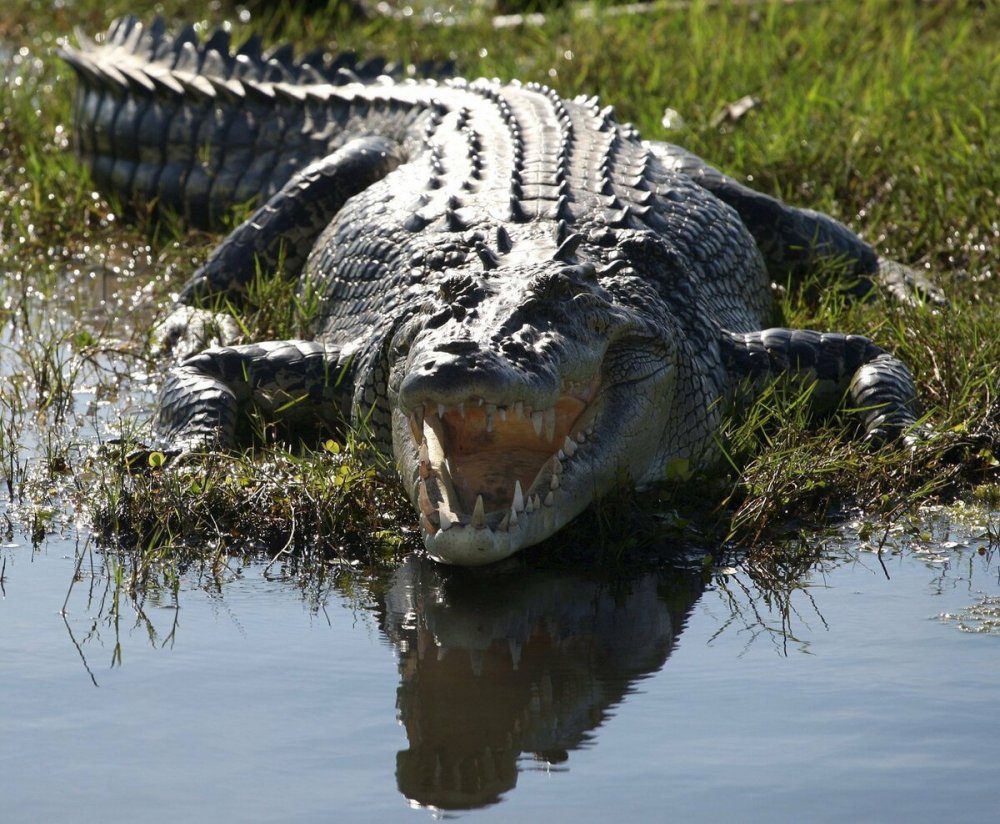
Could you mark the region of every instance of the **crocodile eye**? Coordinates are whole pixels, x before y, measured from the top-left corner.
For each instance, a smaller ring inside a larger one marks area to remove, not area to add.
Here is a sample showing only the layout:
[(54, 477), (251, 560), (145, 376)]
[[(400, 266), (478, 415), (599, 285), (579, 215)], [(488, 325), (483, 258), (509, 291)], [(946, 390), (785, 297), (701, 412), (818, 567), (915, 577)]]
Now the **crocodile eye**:
[(462, 274), (455, 274), (447, 277), (440, 282), (439, 287), (439, 295), (442, 300), (449, 303), (455, 302), (470, 291), (474, 286), (472, 279), (468, 275)]
[(582, 281), (592, 281), (596, 279), (597, 275), (596, 267), (592, 263), (586, 262), (576, 265), (567, 267), (564, 271), (567, 276), (578, 279)]
[(540, 275), (534, 280), (531, 290), (536, 298), (544, 300), (558, 300), (570, 298), (589, 293), (593, 290), (593, 284), (598, 281), (599, 273), (594, 264), (587, 262), (566, 266), (557, 271), (547, 273)]

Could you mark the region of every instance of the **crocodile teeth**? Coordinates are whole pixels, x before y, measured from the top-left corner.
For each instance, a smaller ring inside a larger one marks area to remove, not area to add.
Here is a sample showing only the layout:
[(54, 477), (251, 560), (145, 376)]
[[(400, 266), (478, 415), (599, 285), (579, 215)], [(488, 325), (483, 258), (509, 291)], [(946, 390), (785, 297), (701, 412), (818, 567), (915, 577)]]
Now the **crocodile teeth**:
[(535, 511), (534, 497), (529, 496), (525, 508), (525, 512), (529, 514)]
[(578, 448), (577, 444), (568, 436), (566, 436), (562, 449), (567, 457), (573, 457)]
[(423, 425), (424, 411), (422, 406), (414, 410), (409, 416), (409, 423), (414, 442), (419, 445), (423, 443)]
[(501, 421), (506, 422), (507, 418), (507, 408), (502, 406), (497, 409), (499, 417)]
[(437, 407), (437, 414), (439, 419), (443, 419), (446, 412), (446, 408), (444, 404), (438, 402)]
[(551, 507), (554, 501), (554, 492), (550, 491), (547, 495), (544, 500), (544, 506)]
[(550, 490), (554, 490), (559, 488), (560, 484), (559, 477), (557, 474), (552, 474), (550, 482)]
[(518, 511), (512, 505), (509, 515), (509, 524), (510, 528), (516, 527), (518, 523)]
[(428, 489), (426, 483), (419, 483), (418, 499), (418, 503), (423, 515), (434, 511), (435, 507), (430, 498)]
[(485, 426), (488, 433), (493, 432), (493, 418), (497, 411), (497, 407), (493, 404), (487, 404), (485, 408), (486, 410)]
[(513, 670), (517, 671), (521, 659), (522, 651), (522, 647), (520, 643), (513, 639), (508, 639), (508, 645), (511, 657)]
[(556, 420), (555, 408), (549, 408), (544, 413), (544, 422), (545, 434), (547, 441), (552, 442), (555, 436)]
[(486, 523), (484, 502), (481, 494), (477, 496), (477, 497), (471, 521), (471, 525), (478, 530), (486, 527)]
[(498, 525), (497, 530), (498, 531), (504, 532), (508, 531), (511, 517), (508, 511)]
[(418, 473), (420, 478), (425, 481), (430, 477), (432, 470), (432, 466), (430, 462), (429, 452), (426, 441), (421, 441), (419, 446), (418, 455), (419, 462), (418, 467)]
[(445, 531), (453, 525), (453, 521), (446, 510), (442, 508), (439, 510), (440, 526), (440, 531)]
[(512, 509), (517, 513), (524, 511), (525, 505), (520, 480), (515, 480), (515, 489), (512, 504)]
[(538, 411), (533, 412), (531, 418), (533, 427), (537, 437), (541, 437), (543, 422), (543, 413)]
[(522, 418), (524, 413), (524, 406), (522, 401), (516, 401), (513, 407), (514, 413), (516, 418)]

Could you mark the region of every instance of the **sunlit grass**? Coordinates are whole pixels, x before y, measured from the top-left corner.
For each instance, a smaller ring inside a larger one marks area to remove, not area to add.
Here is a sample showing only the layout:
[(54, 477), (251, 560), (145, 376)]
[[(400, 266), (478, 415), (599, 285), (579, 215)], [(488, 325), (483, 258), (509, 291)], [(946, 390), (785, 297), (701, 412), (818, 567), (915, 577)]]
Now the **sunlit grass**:
[[(850, 414), (818, 419), (796, 394), (774, 389), (731, 420), (721, 435), (725, 459), (717, 469), (635, 498), (629, 491), (600, 505), (586, 525), (620, 546), (663, 543), (665, 532), (703, 541), (764, 540), (793, 524), (816, 523), (856, 506), (890, 520), (927, 498), (989, 494), (997, 482), (1000, 358), (996, 278), (1000, 265), (1000, 139), (1000, 58), (994, 44), (1000, 12), (994, 3), (853, 2), (671, 5), (648, 14), (617, 14), (598, 5), (554, 9), (543, 24), (495, 29), (483, 4), (465, 9), (457, 26), (426, 26), (422, 16), (358, 19), (345, 3), (332, 2), (327, 13), (302, 14), (291, 2), (247, 12), (224, 2), (200, 9), (206, 28), (232, 20), (237, 40), (259, 31), (268, 41), (381, 54), (400, 61), (451, 58), (461, 73), (548, 82), (566, 95), (597, 93), (648, 138), (678, 142), (759, 189), (839, 217), (889, 256), (929, 270), (950, 297), (947, 307), (852, 301), (825, 289), (825, 281), (789, 285), (776, 319), (786, 325), (865, 334), (906, 361), (915, 375), (929, 425), (942, 435), (905, 452), (861, 445)], [(210, 456), (182, 467), (129, 472), (122, 455), (143, 441), (153, 390), (164, 366), (156, 361), (148, 331), (218, 238), (171, 223), (124, 225), (117, 206), (94, 192), (71, 150), (69, 121), (73, 82), (53, 50), (76, 27), (97, 34), (117, 15), (136, 12), (135, 3), (82, 0), (45, 12), (18, 0), (0, 23), (0, 278), (0, 474), (6, 524), (24, 523), (35, 536), (57, 528), (69, 507), (94, 523), (103, 540), (152, 559), (245, 550), (275, 557), (288, 547), (307, 557), (386, 559), (411, 542), (413, 524), (387, 469), (376, 467), (362, 438), (351, 436), (325, 450), (267, 448), (255, 455)], [(302, 336), (316, 307), (276, 280), (241, 320), (247, 338)], [(112, 273), (115, 294), (96, 296), (79, 285)], [(159, 6), (170, 22), (185, 22), (191, 8), (169, 0)], [(726, 106), (749, 95), (758, 102), (737, 120), (725, 117)], [(669, 130), (661, 122), (668, 106), (678, 114)], [(96, 457), (92, 444), (122, 438)]]

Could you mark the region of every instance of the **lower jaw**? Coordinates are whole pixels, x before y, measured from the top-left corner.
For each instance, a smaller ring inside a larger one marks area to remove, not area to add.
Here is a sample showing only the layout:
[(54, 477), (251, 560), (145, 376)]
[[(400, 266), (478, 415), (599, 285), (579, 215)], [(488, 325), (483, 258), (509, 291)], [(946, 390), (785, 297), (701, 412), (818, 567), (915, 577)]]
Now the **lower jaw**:
[(557, 510), (554, 502), (529, 513), (522, 513), (517, 523), (504, 529), (456, 524), (445, 530), (423, 530), (424, 543), (429, 556), (435, 560), (443, 563), (467, 566), (475, 566), (498, 562), (524, 548), (540, 542), (553, 534), (569, 520), (563, 512)]

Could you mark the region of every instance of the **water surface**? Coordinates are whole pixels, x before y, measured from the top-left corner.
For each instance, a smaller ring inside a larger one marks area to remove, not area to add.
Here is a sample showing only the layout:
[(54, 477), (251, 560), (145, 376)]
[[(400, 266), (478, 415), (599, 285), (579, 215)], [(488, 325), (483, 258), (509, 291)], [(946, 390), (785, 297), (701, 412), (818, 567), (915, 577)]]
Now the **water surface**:
[(116, 821), (142, 816), (144, 821), (409, 821), (445, 816), (502, 821), (607, 821), (610, 815), (637, 820), (984, 821), (1000, 807), (997, 771), (1000, 584), (996, 554), (970, 524), (961, 535), (928, 516), (929, 535), (896, 536), (881, 556), (834, 544), (793, 589), (768, 589), (746, 564), (706, 570), (688, 559), (628, 578), (532, 562), (482, 574), (452, 573), (413, 557), (394, 573), (303, 584), (273, 566), (232, 562), (219, 574), (190, 568), (175, 587), (151, 588), (138, 605), (116, 591), (101, 556), (81, 538), (50, 537), (35, 549), (17, 532), (1, 551), (6, 564), (0, 614), (0, 777), (5, 821)]

